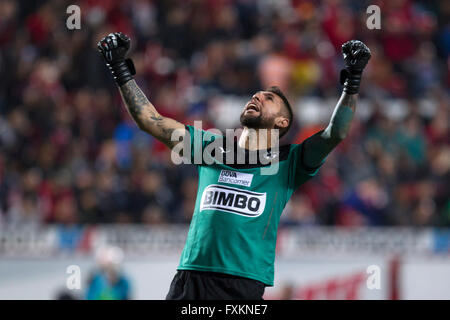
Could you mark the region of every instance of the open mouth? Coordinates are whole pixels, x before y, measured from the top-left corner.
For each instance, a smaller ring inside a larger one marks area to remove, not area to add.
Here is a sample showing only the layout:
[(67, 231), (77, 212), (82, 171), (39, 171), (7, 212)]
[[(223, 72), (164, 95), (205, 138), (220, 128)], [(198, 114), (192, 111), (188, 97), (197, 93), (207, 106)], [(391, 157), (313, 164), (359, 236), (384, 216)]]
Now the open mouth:
[(252, 110), (258, 112), (259, 112), (259, 108), (256, 104), (252, 103), (249, 103), (246, 109), (246, 111), (248, 111)]

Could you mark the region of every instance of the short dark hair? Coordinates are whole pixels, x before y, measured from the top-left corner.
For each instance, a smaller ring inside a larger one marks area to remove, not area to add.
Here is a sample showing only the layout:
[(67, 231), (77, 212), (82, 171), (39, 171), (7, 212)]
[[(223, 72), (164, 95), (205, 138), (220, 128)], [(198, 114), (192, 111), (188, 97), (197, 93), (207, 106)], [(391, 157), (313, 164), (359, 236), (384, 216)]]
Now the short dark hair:
[(264, 90), (273, 93), (279, 96), (282, 100), (288, 111), (289, 115), (289, 125), (285, 128), (280, 129), (281, 133), (280, 134), (280, 138), (282, 137), (289, 131), (293, 121), (293, 112), (290, 104), (286, 97), (278, 86), (272, 86)]

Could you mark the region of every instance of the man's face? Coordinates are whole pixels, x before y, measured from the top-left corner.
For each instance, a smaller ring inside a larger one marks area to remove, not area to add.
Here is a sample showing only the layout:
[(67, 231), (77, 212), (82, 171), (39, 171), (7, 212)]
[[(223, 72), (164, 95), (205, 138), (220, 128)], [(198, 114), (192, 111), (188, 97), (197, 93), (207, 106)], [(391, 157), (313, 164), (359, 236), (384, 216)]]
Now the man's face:
[(270, 129), (274, 128), (276, 123), (277, 117), (280, 117), (280, 113), (283, 103), (282, 99), (277, 95), (271, 92), (265, 91), (260, 91), (253, 95), (252, 99), (246, 104), (241, 114), (240, 119), (241, 124), (246, 127), (254, 129), (258, 129), (265, 128)]

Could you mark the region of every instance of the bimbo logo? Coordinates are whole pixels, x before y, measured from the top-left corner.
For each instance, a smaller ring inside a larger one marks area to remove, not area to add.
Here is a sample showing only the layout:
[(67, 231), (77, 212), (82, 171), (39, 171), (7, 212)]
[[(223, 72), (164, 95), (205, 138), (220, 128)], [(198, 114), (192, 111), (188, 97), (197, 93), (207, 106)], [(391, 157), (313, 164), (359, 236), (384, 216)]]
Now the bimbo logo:
[(266, 193), (257, 193), (219, 185), (209, 185), (203, 192), (201, 202), (200, 211), (207, 210), (218, 210), (249, 217), (256, 217), (262, 214), (264, 210), (266, 201)]

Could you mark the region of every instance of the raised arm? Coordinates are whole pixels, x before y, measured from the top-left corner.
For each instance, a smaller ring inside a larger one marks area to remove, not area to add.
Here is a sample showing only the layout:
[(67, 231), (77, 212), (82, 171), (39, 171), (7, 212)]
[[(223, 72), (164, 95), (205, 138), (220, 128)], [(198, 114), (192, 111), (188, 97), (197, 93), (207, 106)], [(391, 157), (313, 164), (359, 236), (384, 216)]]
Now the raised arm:
[(305, 140), (303, 152), (303, 165), (309, 168), (314, 168), (319, 166), (325, 158), (347, 135), (349, 131), (351, 122), (353, 118), (356, 109), (356, 105), (358, 94), (353, 94), (351, 95), (344, 92), (341, 97), (335, 108), (330, 121), (326, 129), (322, 130)]
[(343, 93), (335, 108), (328, 126), (323, 130), (310, 137), (304, 142), (303, 165), (310, 168), (318, 167), (329, 153), (347, 136), (356, 109), (356, 105), (362, 73), (371, 56), (369, 48), (360, 41), (352, 40), (347, 42), (342, 46), (342, 50), (346, 68), (341, 71), (341, 82), (344, 86)]
[(173, 119), (161, 116), (156, 110), (154, 106), (151, 104), (142, 91), (136, 84), (135, 80), (131, 80), (119, 87), (123, 99), (128, 111), (140, 129), (151, 134), (153, 136), (171, 148), (178, 142), (171, 139), (173, 131), (179, 129), (184, 131), (184, 125)]
[(179, 135), (184, 136), (184, 125), (172, 119), (160, 115), (138, 86), (133, 78), (135, 72), (133, 62), (129, 59), (124, 59), (130, 47), (130, 38), (120, 32), (110, 34), (98, 42), (98, 49), (102, 54), (118, 85), (124, 102), (128, 111), (140, 129), (149, 133), (156, 138), (166, 144), (169, 148), (173, 148), (179, 141), (172, 141), (172, 133), (178, 129), (182, 130)]

